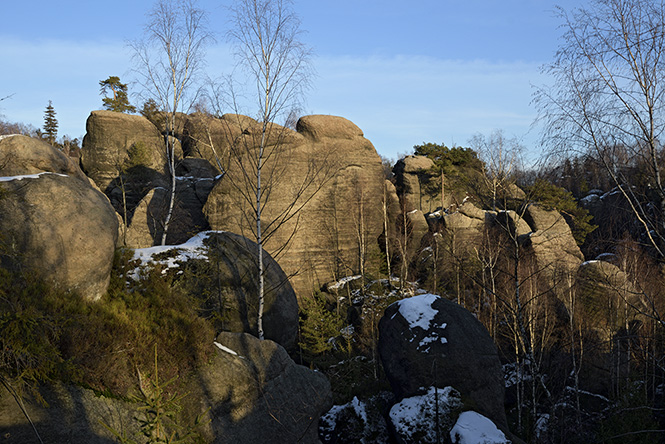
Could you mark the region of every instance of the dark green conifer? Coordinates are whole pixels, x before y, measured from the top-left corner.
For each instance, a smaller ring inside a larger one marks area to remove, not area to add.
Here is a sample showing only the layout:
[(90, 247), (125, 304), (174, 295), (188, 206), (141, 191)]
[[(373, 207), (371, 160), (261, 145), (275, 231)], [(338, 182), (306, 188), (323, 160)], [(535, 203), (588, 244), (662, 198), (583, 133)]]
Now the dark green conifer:
[(126, 84), (121, 83), (118, 76), (111, 76), (104, 80), (99, 82), (100, 86), (100, 94), (107, 96), (110, 90), (114, 97), (106, 97), (102, 98), (104, 109), (117, 112), (130, 113), (136, 113), (136, 108), (129, 103), (127, 92), (128, 88)]
[(58, 128), (58, 122), (56, 118), (56, 113), (50, 99), (46, 108), (44, 115), (44, 125), (43, 129), (46, 140), (52, 145), (54, 145), (56, 140)]

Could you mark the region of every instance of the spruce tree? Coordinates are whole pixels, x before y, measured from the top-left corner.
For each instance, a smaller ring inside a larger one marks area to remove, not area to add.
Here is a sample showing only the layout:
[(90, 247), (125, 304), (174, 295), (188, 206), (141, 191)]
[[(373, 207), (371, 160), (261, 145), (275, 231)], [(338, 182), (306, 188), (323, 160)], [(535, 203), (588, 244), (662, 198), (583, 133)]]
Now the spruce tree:
[(118, 76), (111, 76), (104, 80), (99, 82), (100, 88), (100, 94), (107, 95), (111, 91), (114, 97), (106, 97), (102, 98), (104, 109), (117, 112), (130, 113), (136, 113), (136, 108), (129, 103), (127, 92), (127, 84), (121, 83)]
[(46, 108), (44, 115), (44, 135), (46, 139), (51, 145), (55, 144), (57, 134), (58, 126), (58, 122), (55, 116), (56, 113), (50, 99), (48, 105)]

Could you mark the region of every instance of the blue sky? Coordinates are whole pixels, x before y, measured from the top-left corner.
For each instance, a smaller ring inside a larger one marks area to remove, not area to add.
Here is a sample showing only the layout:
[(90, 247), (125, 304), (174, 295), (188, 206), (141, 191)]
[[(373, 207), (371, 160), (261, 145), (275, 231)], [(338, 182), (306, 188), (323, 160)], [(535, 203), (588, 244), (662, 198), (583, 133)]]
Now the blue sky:
[[(317, 74), (305, 103), (305, 114), (330, 114), (344, 116), (359, 126), (380, 154), (395, 159), (425, 141), (465, 146), (473, 134), (502, 129), (507, 136), (520, 138), (533, 159), (539, 154), (538, 129), (531, 127), (537, 112), (530, 104), (534, 86), (550, 82), (538, 68), (552, 59), (559, 42), (561, 21), (552, 14), (557, 4), (567, 10), (581, 5), (581, 1), (519, 0), (415, 0), (411, 2), (388, 0), (295, 0), (294, 9), (301, 19), (305, 42), (314, 48), (313, 64)], [(77, 0), (37, 1), (4, 3), (0, 31), (0, 97), (13, 94), (10, 99), (0, 102), (0, 113), (8, 120), (43, 126), (43, 110), (52, 99), (60, 125), (60, 134), (78, 138), (85, 133), (85, 121), (91, 110), (101, 108), (98, 81), (117, 74), (124, 81), (131, 81), (131, 54), (125, 42), (139, 37), (152, 1), (81, 2)], [(211, 28), (220, 35), (217, 45), (208, 51), (208, 71), (212, 77), (232, 71), (233, 61), (222, 34), (228, 29), (226, 9), (231, 0), (205, 1), (198, 4), (209, 12)]]

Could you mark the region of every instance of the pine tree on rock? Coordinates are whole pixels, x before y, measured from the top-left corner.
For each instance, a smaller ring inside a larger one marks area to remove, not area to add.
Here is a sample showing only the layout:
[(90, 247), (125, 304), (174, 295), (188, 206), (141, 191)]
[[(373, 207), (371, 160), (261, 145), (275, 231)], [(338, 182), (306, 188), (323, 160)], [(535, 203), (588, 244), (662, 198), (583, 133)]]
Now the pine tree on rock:
[(46, 139), (51, 145), (55, 144), (57, 134), (58, 126), (58, 122), (56, 118), (56, 113), (50, 99), (48, 105), (46, 108), (44, 115), (44, 135)]
[(127, 113), (136, 113), (136, 108), (129, 103), (127, 91), (128, 89), (127, 84), (121, 83), (118, 76), (109, 76), (107, 79), (99, 82), (101, 95), (108, 96), (109, 92), (113, 93), (113, 97), (106, 97), (102, 98), (104, 109), (116, 112)]

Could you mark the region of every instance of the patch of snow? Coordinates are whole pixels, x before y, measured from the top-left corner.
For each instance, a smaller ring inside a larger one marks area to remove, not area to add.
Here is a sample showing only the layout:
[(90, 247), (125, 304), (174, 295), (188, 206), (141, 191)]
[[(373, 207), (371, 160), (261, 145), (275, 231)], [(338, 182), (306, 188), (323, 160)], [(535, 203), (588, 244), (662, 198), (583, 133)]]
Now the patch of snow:
[[(200, 259), (207, 260), (207, 248), (204, 244), (204, 240), (216, 231), (204, 231), (196, 235), (183, 244), (177, 245), (156, 246), (134, 250), (133, 260), (140, 260), (140, 266), (145, 266), (151, 263), (165, 265), (164, 274), (168, 269), (177, 267), (182, 262), (192, 259)], [(170, 257), (162, 259), (155, 259), (155, 256), (165, 252), (174, 252)], [(136, 280), (138, 277), (138, 269), (129, 275)]]
[(358, 399), (355, 395), (353, 399), (350, 403), (354, 410), (357, 416), (362, 419), (365, 424), (367, 424), (368, 420), (366, 411), (365, 404)]
[(409, 327), (412, 329), (417, 327), (425, 330), (429, 329), (431, 323), (438, 312), (432, 308), (432, 304), (440, 297), (436, 295), (427, 293), (398, 301), (399, 308), (399, 312), (409, 324)]
[(586, 261), (581, 264), (580, 263), (580, 267), (588, 265), (593, 263), (600, 262), (599, 260), (588, 260), (590, 261)]
[(597, 261), (605, 261), (609, 262), (613, 261), (617, 259), (617, 255), (613, 253), (602, 253), (595, 257), (596, 262)]
[(602, 195), (604, 192), (602, 190), (598, 189), (593, 189), (588, 191), (587, 195)]
[(547, 434), (550, 418), (550, 414), (541, 414), (536, 421), (535, 428), (535, 434), (537, 438), (541, 438), (546, 432)]
[(338, 290), (342, 288), (349, 282), (362, 278), (362, 275), (356, 275), (354, 276), (348, 276), (341, 279), (334, 283), (335, 284), (330, 284), (328, 287), (329, 290)]
[(4, 177), (0, 177), (0, 182), (5, 182), (17, 180), (30, 179), (37, 179), (43, 175), (54, 175), (62, 177), (68, 177), (67, 175), (63, 174), (56, 173), (50, 172), (43, 172), (35, 174), (27, 175), (10, 176)]
[(17, 136), (21, 135), (19, 134), (11, 134), (7, 135), (0, 135), (0, 140), (2, 140), (6, 138)]
[(592, 204), (600, 199), (598, 195), (596, 194), (590, 194), (584, 197), (585, 198), (580, 199), (580, 203), (584, 204), (582, 205), (587, 205)]
[[(443, 389), (432, 387), (423, 395), (406, 398), (397, 403), (390, 409), (389, 417), (399, 436), (406, 442), (413, 442), (416, 435), (426, 442), (436, 442), (435, 418), (437, 401), (438, 402), (439, 414), (442, 423), (448, 422), (444, 419), (450, 416), (451, 412), (462, 407), (460, 395), (453, 387), (448, 386)], [(449, 419), (448, 426), (452, 425), (452, 419)]]
[(239, 356), (236, 352), (225, 346), (215, 341), (214, 340), (214, 345), (221, 350), (226, 352), (230, 354), (235, 356)]
[(510, 442), (491, 420), (476, 412), (471, 411), (461, 413), (455, 425), (451, 431), (450, 436), (453, 443), (458, 444), (508, 444)]

